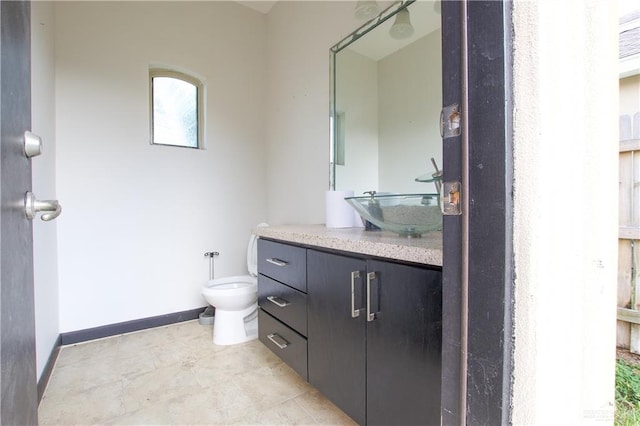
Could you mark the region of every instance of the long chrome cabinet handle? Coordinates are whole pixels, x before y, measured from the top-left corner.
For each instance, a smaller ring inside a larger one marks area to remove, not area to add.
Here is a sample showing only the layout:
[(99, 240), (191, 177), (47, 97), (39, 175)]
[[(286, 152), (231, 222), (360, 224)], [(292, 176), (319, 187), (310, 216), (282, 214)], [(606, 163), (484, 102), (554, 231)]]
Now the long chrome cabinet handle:
[(288, 262), (275, 258), (267, 258), (266, 260), (267, 262), (277, 266), (283, 267), (287, 265), (288, 263)]
[(290, 303), (287, 301), (283, 299), (276, 296), (267, 296), (266, 299), (279, 307), (283, 308), (289, 305)]
[(376, 314), (371, 312), (371, 282), (375, 280), (376, 278), (376, 272), (369, 272), (367, 275), (367, 322), (371, 322), (375, 320), (376, 316)]
[(355, 280), (360, 278), (360, 271), (352, 271), (351, 274), (351, 318), (355, 318), (359, 317), (360, 311), (360, 309), (356, 309), (355, 306)]
[(289, 342), (287, 341), (281, 336), (275, 333), (266, 336), (271, 341), (277, 346), (281, 349), (285, 349), (289, 344)]

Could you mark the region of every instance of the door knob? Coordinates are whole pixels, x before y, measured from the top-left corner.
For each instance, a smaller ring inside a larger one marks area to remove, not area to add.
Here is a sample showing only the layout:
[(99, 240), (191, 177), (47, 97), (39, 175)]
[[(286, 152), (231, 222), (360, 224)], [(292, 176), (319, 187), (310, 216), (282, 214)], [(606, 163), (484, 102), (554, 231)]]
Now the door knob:
[(25, 212), (28, 219), (35, 219), (37, 212), (46, 212), (40, 217), (44, 221), (49, 221), (55, 219), (61, 214), (62, 208), (57, 200), (37, 200), (35, 196), (32, 192), (27, 192), (25, 196)]
[(40, 137), (29, 131), (24, 132), (24, 151), (25, 155), (29, 158), (42, 154), (42, 141)]

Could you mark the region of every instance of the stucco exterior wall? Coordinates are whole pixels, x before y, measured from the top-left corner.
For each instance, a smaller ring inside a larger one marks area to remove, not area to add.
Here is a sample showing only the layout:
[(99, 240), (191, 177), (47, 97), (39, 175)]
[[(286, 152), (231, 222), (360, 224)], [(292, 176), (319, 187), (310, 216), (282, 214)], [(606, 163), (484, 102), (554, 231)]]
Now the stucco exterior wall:
[(600, 424), (613, 421), (617, 244), (617, 99), (618, 86), (617, 63), (617, 12), (610, 2), (595, 0), (567, 0), (560, 2), (514, 1), (512, 18), (514, 27), (513, 74), (514, 112), (513, 117), (514, 167), (515, 332), (513, 393), (513, 424)]

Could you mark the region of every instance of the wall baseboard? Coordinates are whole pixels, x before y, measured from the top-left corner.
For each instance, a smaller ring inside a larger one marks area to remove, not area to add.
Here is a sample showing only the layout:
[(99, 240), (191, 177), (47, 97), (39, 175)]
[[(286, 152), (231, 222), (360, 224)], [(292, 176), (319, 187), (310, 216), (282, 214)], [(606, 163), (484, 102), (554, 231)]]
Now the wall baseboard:
[(51, 376), (60, 351), (61, 343), (61, 338), (62, 337), (58, 336), (50, 355), (39, 379), (37, 385), (37, 389), (38, 405), (41, 401)]
[(206, 308), (202, 307), (190, 310), (134, 320), (118, 323), (87, 329), (64, 333), (61, 333), (61, 344), (66, 345), (78, 343), (101, 338), (152, 328), (195, 319), (198, 319), (200, 313)]
[(205, 310), (205, 307), (190, 310), (134, 320), (87, 329), (64, 333), (60, 334), (53, 348), (46, 365), (37, 384), (38, 405), (41, 401), (51, 376), (62, 345), (68, 345), (131, 332), (197, 319), (201, 313)]

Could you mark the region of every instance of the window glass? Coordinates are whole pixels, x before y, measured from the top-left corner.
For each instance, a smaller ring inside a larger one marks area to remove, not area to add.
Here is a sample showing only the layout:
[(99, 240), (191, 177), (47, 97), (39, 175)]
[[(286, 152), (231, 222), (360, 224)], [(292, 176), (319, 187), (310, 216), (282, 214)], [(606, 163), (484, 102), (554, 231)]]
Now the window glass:
[(196, 148), (201, 147), (201, 101), (201, 84), (195, 84), (176, 73), (171, 72), (151, 71), (152, 113), (152, 144), (169, 145)]

